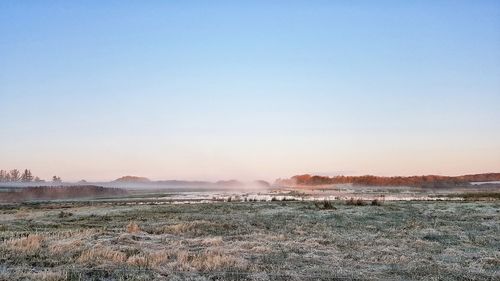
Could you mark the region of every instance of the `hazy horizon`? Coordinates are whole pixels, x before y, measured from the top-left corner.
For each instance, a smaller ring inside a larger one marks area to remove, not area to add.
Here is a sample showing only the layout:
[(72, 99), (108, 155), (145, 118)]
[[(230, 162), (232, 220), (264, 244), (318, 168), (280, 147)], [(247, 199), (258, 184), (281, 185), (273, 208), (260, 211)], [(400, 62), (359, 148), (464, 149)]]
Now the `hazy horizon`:
[(151, 179), (208, 180), (272, 180), (307, 173), (333, 175), (458, 175), (500, 171), (500, 1), (421, 1), (414, 3), (383, 1), (358, 3), (321, 1), (255, 1), (244, 3), (225, 1), (196, 2), (39, 1), (0, 1), (0, 118), (2, 125), (0, 143), (0, 169), (31, 169), (33, 174), (47, 180), (56, 175), (67, 181), (109, 181), (125, 175), (145, 176)]

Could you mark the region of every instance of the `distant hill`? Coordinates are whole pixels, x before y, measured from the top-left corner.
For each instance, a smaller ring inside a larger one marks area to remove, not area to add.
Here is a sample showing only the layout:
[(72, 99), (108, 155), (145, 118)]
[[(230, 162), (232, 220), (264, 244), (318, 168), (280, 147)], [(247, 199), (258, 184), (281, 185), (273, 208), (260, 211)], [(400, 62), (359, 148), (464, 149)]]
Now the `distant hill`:
[(253, 182), (255, 185), (263, 187), (269, 187), (272, 185), (268, 182), (263, 180), (257, 180)]
[(124, 176), (110, 182), (98, 183), (107, 186), (117, 186), (118, 183), (120, 187), (125, 186), (131, 187), (136, 186), (142, 187), (146, 186), (155, 187), (159, 187), (163, 186), (189, 188), (193, 187), (200, 188), (220, 188), (224, 189), (229, 188), (256, 187), (254, 186), (265, 187), (269, 187), (271, 186), (268, 182), (261, 180), (254, 181), (249, 183), (245, 183), (234, 179), (228, 180), (220, 180), (215, 182), (205, 181), (174, 180), (151, 180), (147, 178), (143, 177), (133, 176)]
[(113, 182), (122, 183), (147, 183), (151, 182), (148, 178), (144, 177), (132, 176), (123, 176), (113, 181)]
[(370, 175), (360, 176), (339, 176), (331, 177), (312, 175), (307, 174), (294, 176), (289, 179), (280, 179), (276, 180), (275, 185), (288, 186), (311, 186), (337, 184), (350, 184), (364, 186), (404, 186), (427, 187), (431, 188), (436, 187), (444, 187), (465, 186), (470, 184), (470, 182), (477, 182), (500, 181), (500, 173), (486, 173), (484, 174), (479, 174), (456, 176), (444, 176), (436, 175), (414, 176), (403, 177), (399, 176), (393, 177), (383, 177)]
[(219, 180), (221, 181), (217, 181), (215, 184), (219, 186), (232, 187), (237, 187), (244, 186), (245, 184), (239, 181), (235, 180)]
[(161, 180), (157, 181), (154, 181), (154, 183), (164, 185), (184, 186), (192, 186), (196, 185), (198, 186), (209, 185), (213, 184), (213, 183), (205, 181), (193, 181), (175, 180)]

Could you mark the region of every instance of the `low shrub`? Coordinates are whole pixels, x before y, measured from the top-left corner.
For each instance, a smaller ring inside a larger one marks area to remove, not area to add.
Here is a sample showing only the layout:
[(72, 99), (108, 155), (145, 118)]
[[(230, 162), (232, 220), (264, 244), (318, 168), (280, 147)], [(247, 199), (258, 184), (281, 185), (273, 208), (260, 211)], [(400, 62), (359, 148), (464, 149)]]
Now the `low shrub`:
[(362, 206), (366, 205), (366, 202), (364, 201), (360, 198), (354, 199), (356, 198), (350, 198), (350, 199), (346, 201), (346, 205)]
[(321, 210), (335, 210), (338, 209), (334, 206), (333, 205), (331, 201), (327, 200), (323, 200), (322, 202), (315, 202), (316, 207), (320, 209)]
[(73, 213), (69, 212), (60, 211), (58, 215), (59, 219), (60, 218), (70, 217), (73, 216)]

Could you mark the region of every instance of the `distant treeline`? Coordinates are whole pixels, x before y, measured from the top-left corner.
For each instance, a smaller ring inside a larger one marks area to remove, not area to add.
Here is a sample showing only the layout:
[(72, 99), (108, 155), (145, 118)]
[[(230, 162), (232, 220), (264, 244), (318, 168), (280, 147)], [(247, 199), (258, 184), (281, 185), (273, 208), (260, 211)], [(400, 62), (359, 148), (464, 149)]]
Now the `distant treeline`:
[(399, 176), (395, 177), (384, 177), (368, 175), (362, 176), (337, 176), (331, 177), (311, 175), (307, 174), (303, 175), (296, 175), (289, 179), (278, 179), (275, 183), (276, 185), (291, 186), (301, 185), (308, 186), (338, 184), (350, 184), (368, 186), (405, 186), (428, 187), (447, 187), (468, 185), (471, 182), (500, 181), (500, 173), (488, 173), (486, 174), (480, 174), (457, 176), (441, 176), (437, 175), (415, 176), (403, 177)]
[[(27, 169), (25, 169), (23, 173), (17, 169), (14, 169), (9, 171), (5, 170), (0, 170), (0, 182), (22, 182), (26, 183), (33, 182), (42, 183), (40, 182), (45, 182), (45, 180), (41, 179), (37, 176), (33, 176), (31, 170)], [(55, 176), (52, 177), (52, 182), (60, 183), (62, 178)]]
[(15, 202), (33, 200), (44, 200), (67, 199), (81, 198), (123, 195), (127, 193), (125, 190), (117, 188), (107, 188), (99, 186), (88, 185), (84, 186), (70, 186), (50, 187), (44, 186), (20, 188), (10, 191), (0, 192), (0, 202)]

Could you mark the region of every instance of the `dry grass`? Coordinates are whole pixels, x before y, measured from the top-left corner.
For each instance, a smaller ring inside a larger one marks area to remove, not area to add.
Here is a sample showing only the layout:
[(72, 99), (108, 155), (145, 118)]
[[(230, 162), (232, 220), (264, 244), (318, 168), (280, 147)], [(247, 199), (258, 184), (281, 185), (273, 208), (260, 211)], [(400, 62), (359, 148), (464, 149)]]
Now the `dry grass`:
[(254, 253), (264, 254), (265, 253), (271, 253), (272, 251), (273, 250), (269, 247), (265, 246), (255, 246), (249, 249), (249, 250)]
[(52, 243), (48, 248), (49, 252), (54, 255), (64, 255), (78, 250), (83, 246), (83, 242), (79, 240), (72, 240), (70, 241), (57, 241)]
[(212, 270), (218, 270), (234, 268), (243, 269), (247, 267), (247, 263), (244, 259), (238, 258), (232, 255), (224, 254), (221, 250), (217, 249), (208, 249), (202, 253), (195, 255), (191, 263), (193, 267), (199, 270), (209, 271)]
[(126, 231), (129, 233), (139, 233), (141, 230), (139, 226), (134, 222), (130, 222), (126, 227)]
[(5, 242), (5, 244), (9, 249), (20, 253), (29, 254), (33, 254), (38, 251), (39, 251), (42, 245), (44, 238), (42, 235), (36, 234), (30, 234), (26, 237), (18, 238), (14, 238), (9, 240)]
[(68, 276), (66, 272), (61, 271), (44, 270), (37, 272), (25, 272), (27, 271), (19, 272), (13, 272), (9, 273), (5, 272), (0, 272), (0, 280), (28, 280), (51, 281), (57, 281), (68, 280)]
[[(32, 220), (10, 218), (1, 222), (6, 226), (0, 233), (0, 275), (0, 280), (120, 280), (155, 280), (166, 274), (174, 280), (205, 280), (209, 277), (215, 280), (318, 280), (347, 279), (374, 280), (496, 280), (499, 265), (498, 250), (499, 221), (498, 202), (388, 202), (379, 207), (353, 207), (334, 202), (335, 211), (318, 211), (313, 202), (293, 202), (284, 204), (266, 203), (165, 205), (161, 206), (95, 206), (83, 208), (52, 208), (45, 210), (39, 206), (26, 212), (37, 213)], [(74, 215), (60, 221), (57, 215), (61, 209)], [(218, 276), (230, 272), (242, 272), (244, 276)], [(0, 215), (7, 213), (15, 214), (16, 210), (0, 210)], [(258, 279), (252, 277), (255, 272), (262, 273)]]
[(168, 251), (162, 250), (160, 251), (158, 251), (148, 254), (148, 257), (147, 257), (149, 265), (153, 267), (158, 267), (164, 265), (169, 262), (172, 258), (172, 256)]
[(149, 262), (148, 256), (142, 255), (144, 254), (140, 254), (138, 255), (134, 255), (129, 257), (126, 262), (129, 265), (140, 267), (148, 267), (150, 264), (150, 260)]
[(216, 225), (217, 224), (206, 221), (200, 220), (201, 221), (196, 221), (181, 223), (178, 224), (165, 226), (160, 229), (159, 233), (166, 233), (177, 234), (177, 235), (186, 233), (190, 232), (195, 233), (199, 233), (201, 229), (205, 227), (216, 226)]
[(30, 214), (30, 212), (28, 210), (24, 209), (20, 209), (16, 212), (15, 217), (19, 219), (27, 218)]
[(246, 260), (240, 258), (228, 253), (224, 253), (221, 248), (217, 247), (218, 248), (210, 248), (198, 253), (192, 253), (188, 251), (179, 251), (177, 254), (177, 263), (179, 268), (184, 270), (188, 269), (194, 269), (202, 271), (211, 271), (228, 270), (237, 269), (241, 270), (247, 268), (248, 264)]
[(100, 246), (96, 246), (91, 249), (83, 252), (78, 259), (78, 262), (83, 263), (90, 263), (94, 264), (102, 262), (111, 262), (119, 264), (124, 263), (127, 259), (127, 255), (123, 252), (111, 249), (107, 247)]
[(209, 237), (201, 240), (201, 244), (204, 246), (219, 246), (223, 244), (223, 241), (221, 237)]

